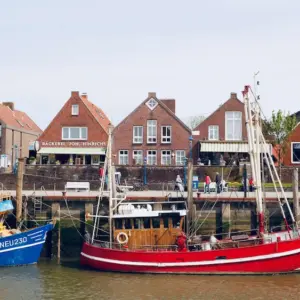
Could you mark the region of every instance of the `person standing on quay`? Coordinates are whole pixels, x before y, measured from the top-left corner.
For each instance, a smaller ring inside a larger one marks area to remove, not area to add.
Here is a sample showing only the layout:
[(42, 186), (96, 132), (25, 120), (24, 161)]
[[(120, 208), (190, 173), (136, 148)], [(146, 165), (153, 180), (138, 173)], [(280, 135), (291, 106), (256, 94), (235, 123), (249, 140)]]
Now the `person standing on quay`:
[(210, 194), (210, 187), (211, 179), (209, 175), (207, 173), (205, 176), (205, 182), (204, 193), (206, 193)]
[(216, 172), (216, 178), (215, 179), (217, 192), (219, 195), (220, 191), (220, 188), (221, 180), (220, 176), (218, 172)]

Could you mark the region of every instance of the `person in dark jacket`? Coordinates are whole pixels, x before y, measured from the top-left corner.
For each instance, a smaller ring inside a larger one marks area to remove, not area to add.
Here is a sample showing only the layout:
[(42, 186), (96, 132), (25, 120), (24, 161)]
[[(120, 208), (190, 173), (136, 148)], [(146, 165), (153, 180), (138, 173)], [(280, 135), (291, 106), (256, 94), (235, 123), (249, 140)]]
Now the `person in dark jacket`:
[(220, 191), (220, 188), (221, 180), (220, 176), (218, 172), (216, 172), (216, 178), (215, 179), (217, 192), (219, 195)]

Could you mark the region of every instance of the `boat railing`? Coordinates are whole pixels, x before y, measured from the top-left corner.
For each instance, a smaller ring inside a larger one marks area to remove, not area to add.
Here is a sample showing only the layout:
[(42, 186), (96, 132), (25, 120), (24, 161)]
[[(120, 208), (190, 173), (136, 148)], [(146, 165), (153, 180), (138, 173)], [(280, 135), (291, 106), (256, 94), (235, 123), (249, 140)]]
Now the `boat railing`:
[[(270, 232), (276, 232), (274, 233), (282, 231), (287, 231), (287, 229), (282, 230), (282, 226), (280, 225), (276, 226), (270, 228)], [(288, 226), (289, 230), (292, 230), (293, 229), (290, 225)], [(280, 229), (277, 231), (278, 230), (274, 231), (274, 229)]]
[[(177, 251), (179, 246), (175, 245), (142, 245), (140, 246), (134, 246), (130, 247), (130, 251), (147, 251), (151, 252), (160, 251)], [(110, 243), (107, 241), (105, 241), (94, 239), (93, 245), (99, 246), (103, 248), (109, 248), (126, 251), (129, 249), (126, 245), (113, 242), (110, 248)], [(86, 241), (89, 242), (91, 241)]]
[(249, 233), (249, 236), (253, 236), (258, 234), (258, 230), (244, 230), (242, 231), (236, 231), (220, 233), (211, 234), (207, 234), (195, 235), (194, 237), (208, 238), (212, 236), (212, 235), (217, 236), (225, 236), (229, 238), (230, 238), (236, 235), (245, 234)]

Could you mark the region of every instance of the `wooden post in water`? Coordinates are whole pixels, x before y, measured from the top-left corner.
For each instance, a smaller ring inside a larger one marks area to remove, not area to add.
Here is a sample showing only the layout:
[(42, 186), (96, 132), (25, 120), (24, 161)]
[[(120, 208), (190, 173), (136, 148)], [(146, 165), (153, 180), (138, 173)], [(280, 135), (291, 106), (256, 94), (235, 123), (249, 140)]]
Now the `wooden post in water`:
[(294, 168), (293, 171), (293, 185), (292, 183), (293, 189), (293, 203), (294, 213), (295, 219), (297, 223), (300, 221), (299, 208), (299, 187), (298, 172), (298, 168)]
[(191, 159), (189, 159), (188, 164), (188, 172), (187, 191), (188, 192), (187, 199), (188, 211), (187, 230), (188, 235), (190, 232), (190, 225), (192, 221), (193, 213), (193, 188), (192, 184), (193, 178), (193, 163)]
[(58, 228), (58, 238), (57, 245), (58, 243), (57, 248), (57, 263), (60, 264), (61, 254), (61, 231), (60, 214), (60, 206), (59, 204), (58, 211), (58, 221), (59, 219)]
[[(60, 263), (60, 256), (61, 240), (60, 215), (60, 203), (58, 202), (54, 203), (52, 203), (52, 209), (51, 207), (52, 214), (52, 218), (54, 218), (56, 219), (57, 227), (57, 262)], [(55, 246), (54, 244), (53, 246)], [(54, 242), (55, 244), (55, 241)]]
[(16, 190), (16, 217), (17, 227), (20, 223), (22, 218), (22, 196), (23, 184), (24, 166), (24, 158), (19, 158), (18, 161), (17, 179)]

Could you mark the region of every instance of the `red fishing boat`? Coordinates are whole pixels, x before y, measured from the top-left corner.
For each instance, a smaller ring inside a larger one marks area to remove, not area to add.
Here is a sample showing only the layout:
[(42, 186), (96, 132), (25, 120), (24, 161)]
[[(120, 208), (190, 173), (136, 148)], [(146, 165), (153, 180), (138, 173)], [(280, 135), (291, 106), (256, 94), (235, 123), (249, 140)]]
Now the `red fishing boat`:
[[(186, 201), (147, 202), (133, 203), (126, 202), (126, 196), (119, 198), (115, 191), (114, 169), (111, 164), (111, 133), (109, 137), (107, 158), (104, 169), (108, 168), (109, 180), (108, 188), (109, 194), (109, 213), (107, 217), (109, 225), (109, 239), (105, 241), (98, 240), (99, 219), (105, 217), (99, 215), (100, 202), (102, 198), (102, 191), (100, 194), (96, 212), (94, 216), (95, 222), (93, 233), (91, 237), (87, 236), (81, 252), (81, 264), (100, 270), (122, 272), (158, 273), (213, 274), (267, 274), (295, 272), (300, 270), (300, 242), (299, 233), (296, 222), (286, 197), (281, 198), (284, 192), (260, 126), (260, 110), (255, 96), (248, 85), (244, 88), (243, 95), (252, 175), (256, 188), (257, 215), (259, 226), (256, 234), (252, 235), (241, 233), (219, 241), (214, 235), (207, 238), (191, 234)], [(285, 231), (274, 233), (267, 232), (265, 227), (261, 181), (261, 153), (264, 153), (264, 158), (272, 179), (286, 227)], [(286, 216), (286, 210), (290, 215), (290, 223), (289, 225)], [(101, 189), (105, 186), (102, 180)], [(285, 204), (287, 209), (282, 209)]]

